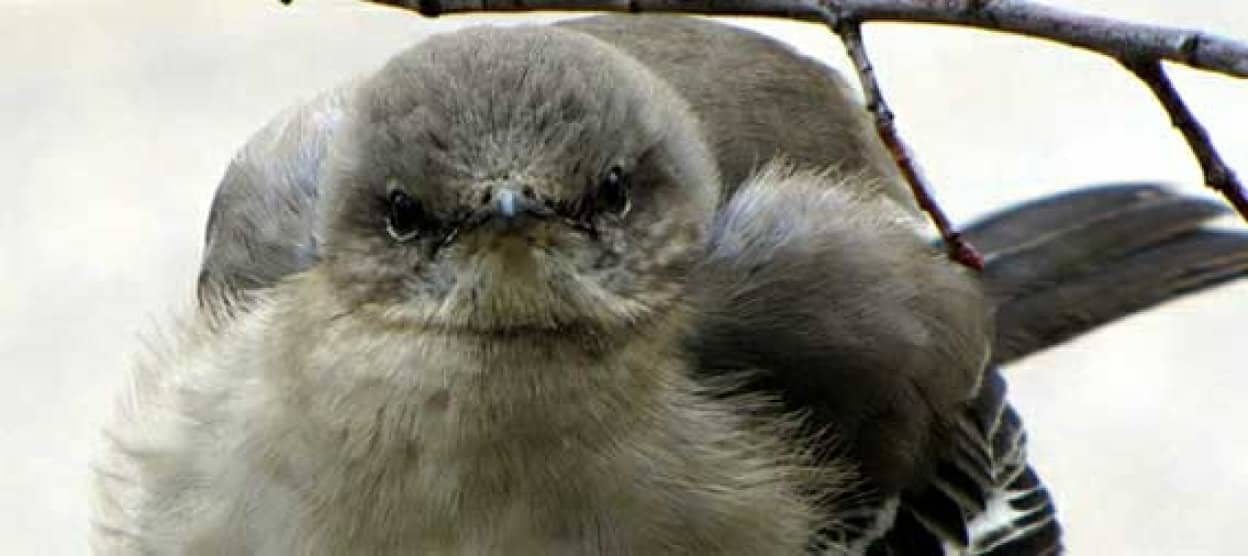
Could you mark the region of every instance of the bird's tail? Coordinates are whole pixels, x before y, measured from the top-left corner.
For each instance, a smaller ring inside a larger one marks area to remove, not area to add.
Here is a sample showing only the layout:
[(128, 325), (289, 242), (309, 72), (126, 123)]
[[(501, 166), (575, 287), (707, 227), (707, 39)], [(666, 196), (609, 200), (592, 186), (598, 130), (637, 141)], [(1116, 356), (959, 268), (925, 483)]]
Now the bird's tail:
[(1101, 325), (1183, 295), (1248, 274), (1248, 234), (1207, 228), (1204, 224), (1228, 211), (1220, 203), (1178, 194), (1154, 184), (1121, 184), (1087, 188), (1030, 202), (980, 220), (967, 228), (963, 235), (983, 251), (987, 262), (982, 277), (997, 306), (994, 364), (1005, 364), (1075, 337)]

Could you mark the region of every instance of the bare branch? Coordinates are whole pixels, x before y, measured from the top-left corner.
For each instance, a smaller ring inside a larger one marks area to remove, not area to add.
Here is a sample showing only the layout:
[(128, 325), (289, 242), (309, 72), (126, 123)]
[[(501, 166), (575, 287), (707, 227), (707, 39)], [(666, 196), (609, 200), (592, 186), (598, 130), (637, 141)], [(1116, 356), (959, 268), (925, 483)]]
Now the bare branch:
[(1244, 219), (1248, 221), (1248, 196), (1234, 171), (1226, 164), (1213, 146), (1207, 131), (1192, 113), (1166, 74), (1160, 62), (1153, 60), (1122, 60), (1122, 64), (1148, 85), (1170, 116), (1173, 126), (1181, 132), (1200, 164), (1206, 185), (1222, 194)]
[(806, 0), (556, 0), (552, 1), (534, 0), (365, 0), (371, 2), (413, 10), (430, 17), (460, 13), (482, 12), (535, 11), (569, 11), (673, 13), (716, 15), (764, 16), (814, 21), (821, 21), (821, 14), (816, 5)]
[(673, 12), (703, 14), (769, 16), (820, 22), (824, 21), (823, 6), (840, 16), (865, 22), (878, 21), (948, 24), (994, 30), (1040, 38), (1090, 50), (1117, 58), (1145, 58), (1160, 59), (1239, 77), (1248, 77), (1248, 44), (1202, 31), (1134, 23), (1056, 8), (1025, 0), (631, 0), (370, 0), (377, 3), (415, 10), (430, 16), (455, 13), (489, 11), (532, 11), (541, 10), (574, 11)]
[(1090, 50), (1116, 58), (1139, 58), (1162, 59), (1238, 77), (1248, 77), (1248, 44), (1199, 31), (1135, 23), (1056, 8), (1024, 0), (826, 0), (826, 4), (838, 6), (846, 16), (868, 21), (886, 21), (951, 24), (1001, 31), (1044, 39)]
[(862, 39), (859, 22), (830, 14), (829, 21), (841, 38), (858, 74), (868, 109), (873, 116), (877, 133), (889, 151), (911, 189), (913, 195), (920, 208), (927, 213), (942, 237), (950, 258), (974, 270), (983, 270), (984, 264), (982, 256), (954, 230), (949, 220), (935, 200), (927, 183), (908, 147), (898, 133), (894, 124), (894, 116), (882, 94)]

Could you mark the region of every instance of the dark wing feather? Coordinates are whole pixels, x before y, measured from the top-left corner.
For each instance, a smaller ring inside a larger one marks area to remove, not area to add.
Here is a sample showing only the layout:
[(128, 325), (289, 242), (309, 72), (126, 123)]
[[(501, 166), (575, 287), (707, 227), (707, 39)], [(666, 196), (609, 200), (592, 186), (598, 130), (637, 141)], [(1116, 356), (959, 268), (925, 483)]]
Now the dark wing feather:
[(940, 551), (962, 554), (1053, 554), (1061, 551), (1061, 530), (1053, 501), (1035, 472), (1027, 463), (1025, 433), (1020, 419), (1006, 399), (1006, 383), (996, 369), (988, 369), (979, 393), (952, 419), (953, 439), (926, 480), (902, 492), (895, 526), (873, 545), (872, 552), (883, 554), (913, 554), (912, 548), (917, 546), (940, 547)]
[(1163, 197), (1173, 197), (1161, 185), (1149, 183), (1118, 183), (1088, 187), (1035, 199), (988, 214), (965, 226), (962, 232), (967, 239), (974, 242), (975, 247), (987, 256), (1033, 242), (1037, 237), (1103, 218), (1108, 211), (1120, 210)]
[(1203, 226), (1211, 219), (1229, 211), (1220, 203), (1178, 194), (1154, 184), (1127, 184), (1087, 188), (1025, 204), (968, 226), (964, 235), (985, 252), (987, 264), (982, 277), (997, 306), (997, 338), (994, 345), (994, 363), (1004, 364), (1048, 347), (1061, 343), (1099, 326), (1179, 296), (1248, 274), (1248, 234), (1213, 230)]

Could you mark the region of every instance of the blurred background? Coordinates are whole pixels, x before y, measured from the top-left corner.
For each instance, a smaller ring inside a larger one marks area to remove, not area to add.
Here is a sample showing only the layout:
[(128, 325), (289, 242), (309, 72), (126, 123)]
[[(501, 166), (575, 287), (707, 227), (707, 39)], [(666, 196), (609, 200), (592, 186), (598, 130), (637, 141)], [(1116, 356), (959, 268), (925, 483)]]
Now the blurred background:
[[(426, 35), (483, 20), (509, 23), (548, 18), (446, 18), (435, 20), (346, 0), (298, 0), (289, 8), (270, 0), (0, 0), (0, 372), (0, 517), (0, 553), (53, 555), (85, 553), (84, 486), (88, 457), (135, 351), (175, 315), (191, 306), (203, 228), (212, 192), (235, 149), (279, 110), (365, 71)], [(1248, 323), (1248, 282), (1169, 303), (1010, 368), (1012, 395), (1030, 431), (1032, 458), (1057, 498), (1072, 554), (1248, 554), (1248, 410), (1243, 335)], [(1089, 183), (1122, 180), (1157, 180), (1202, 195), (1198, 167), (1148, 92), (1108, 59), (1034, 40), (949, 28), (874, 25), (867, 27), (868, 46), (901, 126), (954, 220), (959, 221), (1030, 198)], [(1248, 81), (1174, 68), (1173, 77), (1233, 167), (1248, 176)], [(1248, 40), (1248, 3), (1223, 0), (1049, 0), (1053, 4), (1140, 21), (1195, 27)], [(846, 68), (838, 41), (819, 27), (762, 20), (735, 20), (785, 39), (812, 56)]]

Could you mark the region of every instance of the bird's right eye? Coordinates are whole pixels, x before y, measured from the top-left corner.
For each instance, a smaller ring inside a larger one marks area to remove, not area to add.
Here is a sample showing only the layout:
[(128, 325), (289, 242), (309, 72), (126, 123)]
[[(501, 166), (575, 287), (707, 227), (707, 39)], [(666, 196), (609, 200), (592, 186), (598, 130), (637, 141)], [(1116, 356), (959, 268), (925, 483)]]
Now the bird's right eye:
[(423, 232), (432, 232), (436, 227), (436, 223), (420, 202), (401, 190), (395, 190), (388, 195), (387, 231), (391, 237), (397, 241), (403, 242), (416, 238)]

